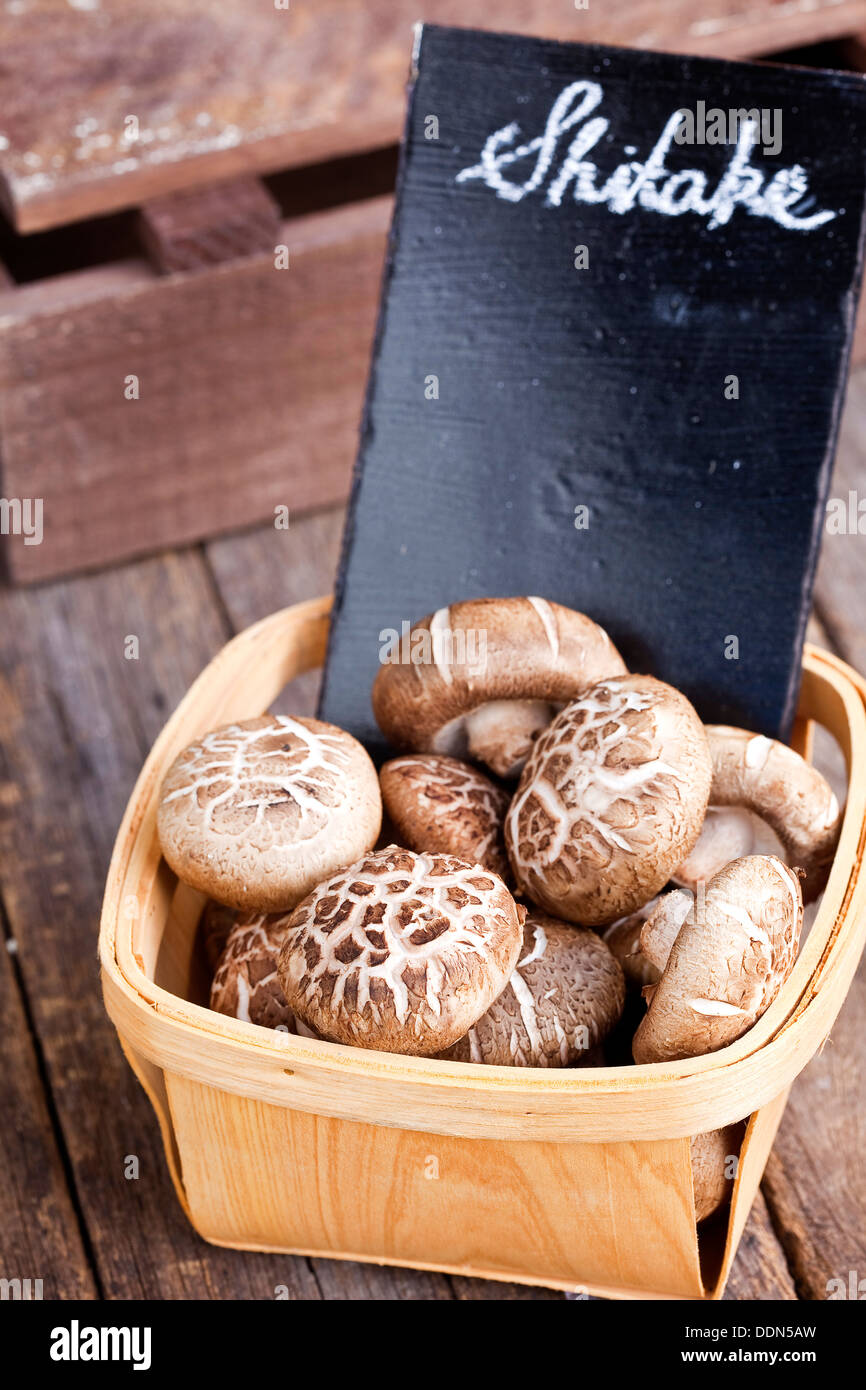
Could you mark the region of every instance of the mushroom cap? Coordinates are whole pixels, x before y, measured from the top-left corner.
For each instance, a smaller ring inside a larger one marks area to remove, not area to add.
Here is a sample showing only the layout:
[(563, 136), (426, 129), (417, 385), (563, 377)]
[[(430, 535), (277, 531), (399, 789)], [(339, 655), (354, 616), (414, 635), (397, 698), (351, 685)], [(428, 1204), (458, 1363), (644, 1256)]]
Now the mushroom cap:
[(690, 1144), (696, 1219), (699, 1223), (711, 1215), (728, 1200), (733, 1189), (734, 1176), (729, 1176), (729, 1166), (732, 1162), (734, 1175), (743, 1137), (744, 1129), (741, 1122), (724, 1128), (702, 1133), (692, 1137)]
[(172, 764), (163, 783), (158, 811), (158, 831), (165, 858), (180, 879), (226, 905), (248, 911), (275, 912), (293, 907), (318, 881), (359, 857), (375, 842), (381, 821), (381, 800), (375, 768), (361, 744), (343, 730), (315, 719), (264, 716), (217, 729), (187, 747)]
[(283, 915), (271, 916), (257, 915), (238, 922), (230, 931), (211, 986), (210, 1008), (217, 1012), (268, 1028), (280, 1028), (293, 1033), (297, 1031), (295, 1018), (284, 997), (277, 973), (279, 951), (285, 937), (287, 918)]
[(199, 930), (204, 945), (205, 955), (211, 970), (215, 971), (224, 950), (228, 936), (237, 919), (237, 910), (210, 899), (206, 904), (201, 916)]
[(445, 1060), (531, 1067), (564, 1067), (587, 1063), (591, 1049), (595, 1049), (619, 1020), (624, 1006), (625, 984), (621, 968), (601, 938), (593, 931), (557, 921), (535, 910), (526, 917), (522, 954), (508, 984), (470, 1031), (442, 1055)]
[(517, 886), (535, 902), (559, 918), (594, 926), (607, 924), (641, 907), (663, 887), (673, 870), (686, 858), (699, 834), (709, 795), (711, 766), (704, 727), (688, 700), (672, 687), (650, 676), (632, 675), (602, 681), (560, 713), (538, 739), (528, 759), (506, 819), (506, 843)]
[(706, 726), (714, 774), (710, 799), (713, 805), (746, 807), (773, 829), (784, 849), (788, 865), (804, 871), (803, 894), (807, 903), (822, 891), (829, 873), (840, 832), (841, 814), (837, 799), (825, 777), (792, 749), (779, 741), (730, 726), (714, 725)]
[(510, 875), (503, 837), (503, 821), (509, 802), (509, 795), (485, 775), (467, 763), (443, 755), (420, 754), (404, 756), (388, 762), (380, 769), (380, 783), (384, 808), (401, 843), (413, 850), (449, 854), (471, 863), (477, 863), (505, 878)]
[(517, 775), (536, 731), (550, 721), (556, 709), (604, 677), (626, 672), (625, 664), (605, 631), (585, 615), (537, 596), (468, 600), (439, 610), (418, 622), (380, 668), (372, 689), (373, 714), (386, 737), (398, 750), (477, 756), (499, 775)]
[(659, 902), (657, 897), (637, 911), (617, 920), (604, 930), (603, 939), (622, 968), (628, 986), (638, 990), (647, 985), (657, 983), (660, 972), (641, 950), (640, 938), (643, 926)]
[(636, 1063), (674, 1060), (704, 1055), (722, 1048), (743, 1035), (768, 1008), (795, 964), (804, 909), (798, 878), (783, 862), (771, 856), (755, 856), (737, 860), (720, 871), (696, 900), (671, 947), (669, 957), (632, 1044)]
[(292, 912), (279, 963), (280, 978), (288, 1004), (309, 1026), (333, 1041), (374, 1049), (414, 1055), (434, 1055), (465, 1034), (504, 988), (516, 964), (521, 949), (523, 913), (498, 875), (451, 856), (414, 852), (394, 846), (370, 854), (340, 874), (320, 884)]
[(741, 806), (713, 806), (711, 788), (711, 800), (698, 838), (686, 860), (678, 868), (671, 878), (679, 886), (694, 892), (699, 883), (708, 881), (727, 864), (736, 859), (756, 855), (772, 855), (783, 857), (784, 851), (778, 838), (771, 828), (754, 813)]

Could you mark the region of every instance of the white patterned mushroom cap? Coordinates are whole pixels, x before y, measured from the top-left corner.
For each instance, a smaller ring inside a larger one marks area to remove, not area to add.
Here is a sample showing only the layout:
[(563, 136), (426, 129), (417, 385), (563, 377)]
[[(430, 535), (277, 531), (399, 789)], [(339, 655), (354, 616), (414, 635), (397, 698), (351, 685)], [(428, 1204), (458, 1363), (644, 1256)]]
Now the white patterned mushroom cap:
[(293, 911), (278, 967), (284, 995), (297, 1016), (330, 1040), (372, 1049), (417, 1055), (434, 1055), (466, 1033), (503, 989), (515, 967), (521, 947), (523, 912), (496, 874), (450, 856), (414, 852), (393, 846), (371, 854), (319, 886)]
[(315, 719), (264, 716), (214, 730), (185, 749), (170, 768), (162, 785), (158, 817), (159, 836), (165, 858), (179, 878), (218, 901), (241, 910), (275, 912), (293, 907), (318, 881), (360, 856), (375, 842), (381, 823), (381, 800), (375, 768), (363, 747), (345, 731)]
[(518, 964), (504, 990), (464, 1038), (441, 1055), (446, 1060), (508, 1066), (559, 1068), (579, 1064), (604, 1039), (622, 1015), (625, 993), (623, 971), (604, 942), (594, 931), (559, 922), (543, 913), (531, 910), (525, 922), (523, 948)]
[(503, 838), (503, 823), (510, 799), (508, 794), (488, 777), (466, 762), (441, 755), (420, 754), (401, 757), (385, 763), (380, 770), (380, 782), (384, 807), (401, 843), (414, 850), (449, 854), (492, 870), (504, 878), (510, 874)]
[(297, 1031), (295, 1019), (284, 997), (277, 973), (277, 961), (285, 936), (287, 919), (284, 915), (270, 916), (260, 914), (235, 924), (230, 931), (213, 979), (210, 996), (210, 1008), (217, 1012), (265, 1027), (282, 1029), (293, 1033)]
[(603, 681), (564, 709), (539, 737), (525, 767), (506, 819), (506, 845), (518, 887), (554, 916), (592, 926), (605, 925), (640, 908), (664, 886), (674, 868), (684, 860), (698, 836), (708, 800), (712, 774), (705, 730), (689, 701), (674, 688), (650, 676), (632, 675)]
[(372, 707), (380, 728), (396, 749), (475, 758), (503, 777), (517, 776), (538, 730), (548, 723), (558, 708), (606, 676), (625, 673), (625, 663), (605, 631), (585, 615), (540, 597), (468, 599), (420, 619), (385, 659), (372, 688)]
[[(741, 1037), (766, 1011), (790, 973), (796, 959), (803, 916), (802, 897), (798, 877), (776, 857), (752, 856), (734, 861), (719, 872), (695, 899), (675, 938), (658, 984), (646, 991), (650, 1006), (633, 1039), (633, 1059), (638, 1063), (684, 1059), (716, 1051)], [(692, 897), (679, 889), (661, 902)]]

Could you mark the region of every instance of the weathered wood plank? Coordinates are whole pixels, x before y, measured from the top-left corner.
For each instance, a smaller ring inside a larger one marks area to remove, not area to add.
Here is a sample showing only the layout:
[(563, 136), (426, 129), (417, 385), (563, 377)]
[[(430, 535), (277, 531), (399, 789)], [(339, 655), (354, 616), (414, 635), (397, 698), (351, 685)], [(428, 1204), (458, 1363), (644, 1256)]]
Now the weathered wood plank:
[(259, 179), (246, 177), (198, 189), (180, 191), (148, 202), (138, 213), (138, 231), (146, 252), (154, 265), (162, 273), (187, 272), (257, 254), (272, 252), (280, 239), (280, 209)]
[(866, 967), (862, 966), (823, 1052), (814, 1059), (795, 1084), (762, 1182), (775, 1230), (784, 1247), (800, 1298), (826, 1299), (830, 1280), (842, 1279), (847, 1286), (852, 1271), (858, 1280), (866, 1277), (866, 1177), (862, 1157), (866, 1134), (866, 1045), (862, 1023), (866, 1000)]
[(275, 517), (280, 507), (297, 512), (345, 498), (354, 459), (391, 201), (379, 198), (281, 224), (279, 244), (289, 247), (289, 269), (276, 266), (273, 242), (267, 252), (178, 278), (157, 276), (144, 260), (119, 263), (0, 294), (0, 436), (5, 496), (43, 500), (44, 540), (37, 546), (9, 536), (6, 550), (12, 576), (24, 582), (101, 564)]
[(794, 1300), (798, 1295), (785, 1257), (785, 1253), (774, 1231), (763, 1195), (759, 1192), (754, 1203), (733, 1265), (724, 1297), (725, 1301), (755, 1301)]
[[(50, 1299), (91, 1299), (97, 1296), (97, 1289), (82, 1238), (43, 1090), (37, 1061), (9, 952), (0, 938), (0, 1011), (4, 1032), (3, 1064), (0, 1070), (0, 1113), (4, 1118), (0, 1138), (0, 1279), (25, 1281), (22, 1293), (35, 1297)], [(3, 781), (0, 796), (14, 798), (16, 789)]]
[(442, 1275), (420, 1271), (337, 1260), (314, 1259), (310, 1262), (323, 1298), (332, 1301), (447, 1301), (453, 1299), (454, 1295), (448, 1280)]
[[(419, 15), (415, 0), (370, 5), (362, 0), (319, 0), (319, 4), (263, 5), (257, 0), (158, 0), (141, 14), (122, 0), (59, 8), (49, 0), (38, 1), (0, 14), (0, 47), (8, 59), (0, 75), (4, 144), (0, 165), (2, 202), (21, 230), (32, 230), (139, 203), (176, 189), (252, 171), (273, 170), (394, 142), (401, 128), (412, 28)], [(812, 0), (802, 4), (745, 3), (741, 0), (666, 0), (665, 4), (615, 0), (582, 8), (540, 0), (503, 0), (496, 8), (495, 27), (504, 31), (734, 57), (783, 49), (863, 29), (862, 0)], [(425, 21), (489, 28), (492, 16), (481, 0), (427, 0)]]
[[(222, 601), (234, 628), (240, 630), (282, 607), (332, 592), (339, 554), (344, 514), (343, 507), (333, 507), (298, 519), (290, 517), (289, 529), (261, 528), (209, 543), (207, 553)], [(283, 712), (315, 714), (321, 672), (312, 672), (293, 681), (279, 705)]]

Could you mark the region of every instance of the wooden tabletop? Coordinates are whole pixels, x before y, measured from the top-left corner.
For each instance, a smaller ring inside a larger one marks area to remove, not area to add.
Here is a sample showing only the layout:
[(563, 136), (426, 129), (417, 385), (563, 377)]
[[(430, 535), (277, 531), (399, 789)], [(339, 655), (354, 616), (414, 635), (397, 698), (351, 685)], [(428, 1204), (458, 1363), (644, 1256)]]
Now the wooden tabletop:
[[(44, 1298), (270, 1299), (279, 1283), (299, 1299), (530, 1299), (562, 1297), (553, 1293), (460, 1278), (314, 1259), (247, 1254), (209, 1247), (188, 1227), (171, 1187), (153, 1114), (124, 1060), (101, 1003), (96, 952), (98, 911), (113, 838), (139, 766), (163, 722), (192, 679), (232, 633), (269, 612), (331, 588), (342, 516), (331, 511), (294, 520), (288, 532), (264, 528), (31, 590), (0, 589), (0, 891), (8, 951), (0, 953), (0, 980), (5, 1056), (0, 1075), (0, 1156), (0, 1277), (42, 1279)], [(728, 1299), (823, 1299), (830, 1279), (866, 1271), (866, 1080), (866, 968), (862, 968), (831, 1037), (796, 1083), (729, 1284)], [(866, 546), (863, 535), (825, 535), (812, 636), (866, 671)], [(866, 372), (852, 380), (833, 488), (835, 497), (866, 498)], [(309, 676), (297, 683), (297, 711), (310, 711), (316, 692)], [(125, 659), (131, 636), (139, 638), (138, 660)]]
[(600, 42), (729, 57), (760, 55), (862, 30), (866, 21), (864, 0), (664, 0), (608, 0), (583, 7), (561, 0), (500, 0), (494, 12), (480, 0), (386, 0), (151, 0), (146, 9), (125, 0), (16, 0), (0, 10), (0, 203), (21, 232), (48, 227), (140, 203), (156, 195), (249, 171), (267, 172), (394, 143), (401, 131), (414, 21), (486, 28), (587, 42)]

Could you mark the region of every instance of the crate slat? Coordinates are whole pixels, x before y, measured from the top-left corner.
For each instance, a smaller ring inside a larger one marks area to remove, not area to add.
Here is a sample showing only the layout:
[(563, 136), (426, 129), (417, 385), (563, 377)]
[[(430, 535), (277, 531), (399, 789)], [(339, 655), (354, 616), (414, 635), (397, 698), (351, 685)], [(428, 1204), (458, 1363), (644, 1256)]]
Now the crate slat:
[[(315, 8), (294, 2), (284, 9), (256, 0), (157, 0), (143, 10), (123, 0), (103, 0), (99, 7), (58, 7), (53, 0), (33, 0), (22, 13), (0, 12), (0, 42), (8, 74), (0, 87), (0, 129), (5, 141), (0, 159), (0, 200), (20, 231), (31, 231), (138, 204), (172, 191), (251, 172), (271, 171), (389, 144), (400, 135), (412, 24), (419, 18), (418, 0), (318, 0)], [(728, 57), (747, 57), (852, 33), (866, 27), (863, 0), (606, 0), (583, 9), (550, 0), (502, 0), (493, 13), (481, 0), (427, 0), (422, 16), (429, 22)]]
[(31, 581), (194, 540), (275, 516), (276, 507), (295, 513), (345, 498), (354, 457), (392, 200), (381, 197), (281, 224), (278, 235), (289, 250), (289, 269), (275, 269), (274, 249), (184, 275), (159, 276), (144, 259), (106, 266), (0, 293), (0, 449), (5, 497), (43, 498), (44, 540), (29, 546), (22, 535), (6, 537), (7, 566), (15, 581)]

